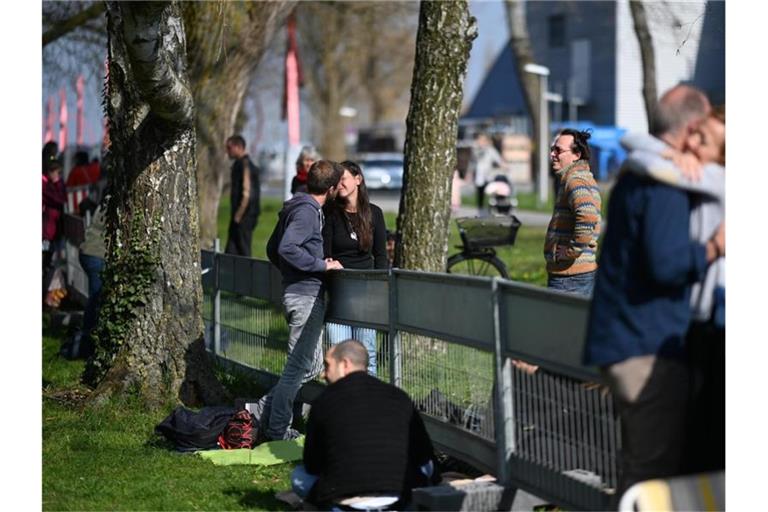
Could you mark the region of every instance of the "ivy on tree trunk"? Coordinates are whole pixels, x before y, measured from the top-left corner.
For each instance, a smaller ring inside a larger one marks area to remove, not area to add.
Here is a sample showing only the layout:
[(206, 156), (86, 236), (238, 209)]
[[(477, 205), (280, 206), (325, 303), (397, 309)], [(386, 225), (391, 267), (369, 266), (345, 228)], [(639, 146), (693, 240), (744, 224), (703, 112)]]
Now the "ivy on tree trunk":
[(402, 239), (396, 250), (396, 266), (408, 269), (438, 272), (445, 270), (450, 214), (450, 195), (451, 179), (456, 166), (456, 147), (458, 132), (458, 120), (463, 98), (463, 84), (472, 43), (477, 34), (476, 19), (470, 15), (466, 1), (423, 1), (420, 6), (415, 62), (406, 132), (404, 180), (397, 224)]

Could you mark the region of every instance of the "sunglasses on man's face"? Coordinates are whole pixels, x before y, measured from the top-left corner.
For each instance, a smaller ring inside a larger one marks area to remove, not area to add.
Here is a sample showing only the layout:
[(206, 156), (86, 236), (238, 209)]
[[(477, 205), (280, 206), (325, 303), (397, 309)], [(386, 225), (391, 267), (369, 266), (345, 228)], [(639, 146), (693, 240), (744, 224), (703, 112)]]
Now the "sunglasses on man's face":
[(555, 155), (559, 155), (566, 152), (573, 151), (569, 148), (563, 148), (556, 146), (552, 146), (550, 149), (550, 153), (554, 153)]

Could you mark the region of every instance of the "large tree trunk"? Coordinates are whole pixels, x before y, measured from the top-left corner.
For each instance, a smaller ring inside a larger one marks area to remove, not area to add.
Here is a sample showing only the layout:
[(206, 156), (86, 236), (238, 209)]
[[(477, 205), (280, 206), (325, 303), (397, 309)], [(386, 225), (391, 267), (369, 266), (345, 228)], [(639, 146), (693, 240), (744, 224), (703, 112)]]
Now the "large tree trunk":
[(635, 33), (639, 43), (643, 72), (643, 87), (642, 91), (645, 104), (649, 128), (651, 125), (657, 100), (657, 93), (655, 67), (655, 55), (652, 38), (649, 28), (646, 15), (645, 7), (641, 1), (637, 0), (630, 0), (629, 4), (633, 21)]
[(421, 3), (417, 39), (415, 65), (411, 90), (411, 102), (407, 121), (405, 149), (405, 172), (397, 225), (402, 238), (396, 253), (396, 265), (402, 268), (438, 272), (445, 270), (450, 214), (450, 192), (451, 180), (456, 164), (456, 146), (458, 131), (458, 119), (463, 97), (463, 83), (472, 42), (477, 34), (476, 20), (470, 16), (466, 1), (441, 2), (427, 1)]
[(343, 71), (341, 70), (326, 72), (327, 82), (327, 87), (324, 101), (320, 108), (323, 113), (317, 123), (319, 130), (319, 149), (324, 158), (339, 161), (346, 160), (345, 129), (345, 121), (339, 112), (343, 106), (343, 100), (339, 94), (340, 84), (339, 76)]
[(110, 126), (111, 149), (107, 159), (110, 195), (107, 217), (107, 256), (100, 322), (96, 330), (97, 350), (86, 370), (86, 380), (98, 384), (92, 398), (98, 403), (112, 395), (130, 390), (136, 392), (150, 407), (178, 399), (189, 405), (222, 402), (225, 393), (211, 370), (203, 345), (202, 302), (195, 156), (194, 101), (187, 76), (185, 33), (178, 2), (108, 2), (109, 74), (106, 108)]

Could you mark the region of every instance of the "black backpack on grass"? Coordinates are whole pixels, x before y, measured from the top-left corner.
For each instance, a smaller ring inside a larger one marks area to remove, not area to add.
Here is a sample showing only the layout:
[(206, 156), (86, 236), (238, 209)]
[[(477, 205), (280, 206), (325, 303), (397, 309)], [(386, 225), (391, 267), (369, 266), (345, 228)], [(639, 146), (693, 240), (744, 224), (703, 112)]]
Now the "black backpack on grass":
[(184, 452), (213, 449), (217, 448), (218, 437), (222, 433), (235, 412), (235, 408), (227, 406), (204, 407), (199, 411), (193, 411), (179, 406), (155, 428), (155, 432), (162, 435), (174, 444), (176, 450)]

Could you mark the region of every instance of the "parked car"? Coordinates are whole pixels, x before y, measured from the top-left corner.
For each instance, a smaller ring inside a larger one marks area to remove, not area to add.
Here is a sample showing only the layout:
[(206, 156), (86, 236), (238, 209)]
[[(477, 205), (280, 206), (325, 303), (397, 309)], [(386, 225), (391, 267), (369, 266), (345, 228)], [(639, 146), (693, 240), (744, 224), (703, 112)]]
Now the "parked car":
[(402, 155), (398, 153), (371, 153), (360, 155), (357, 160), (363, 171), (365, 177), (365, 181), (368, 189), (377, 190), (398, 189), (402, 188), (404, 168), (404, 160)]

